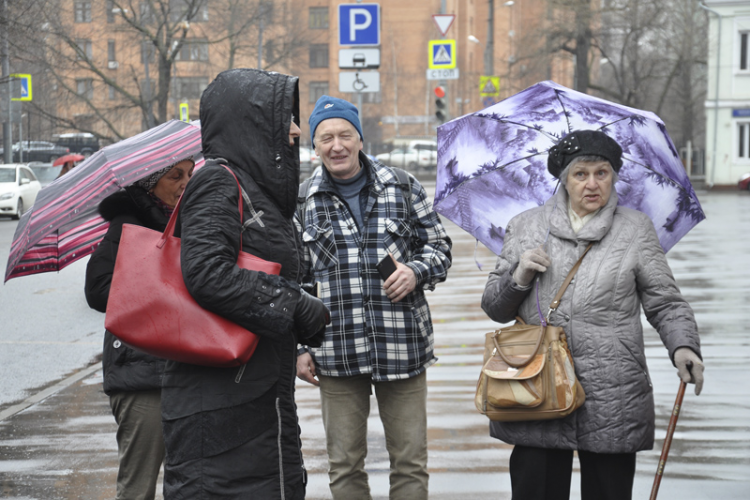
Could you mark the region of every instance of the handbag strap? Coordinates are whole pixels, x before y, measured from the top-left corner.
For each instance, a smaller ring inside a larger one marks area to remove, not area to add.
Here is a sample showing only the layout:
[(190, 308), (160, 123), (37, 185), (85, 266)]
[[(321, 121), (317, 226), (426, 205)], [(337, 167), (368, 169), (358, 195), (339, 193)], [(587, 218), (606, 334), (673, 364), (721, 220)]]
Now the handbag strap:
[[(184, 195), (184, 190), (176, 204), (164, 231), (157, 245), (158, 248), (162, 248), (166, 242), (167, 237), (174, 234), (174, 230), (181, 202)], [(236, 181), (240, 193), (238, 205), (241, 226), (243, 219), (243, 197), (244, 193), (241, 187), (238, 179), (232, 170), (227, 165), (220, 165), (223, 167), (229, 172)], [(240, 237), (240, 251), (242, 251), (242, 237)]]
[(547, 320), (552, 312), (556, 310), (560, 303), (562, 297), (578, 270), (584, 257), (593, 246), (593, 242), (591, 241), (566, 277), (561, 287), (551, 302), (547, 316)]
[[(540, 329), (540, 333), (531, 356), (520, 362), (515, 362), (505, 356), (498, 342), (497, 338), (499, 331), (493, 337), (495, 348), (498, 354), (509, 367), (520, 368), (526, 366), (533, 360), (543, 342), (545, 335), (547, 326), (547, 320), (550, 315), (558, 306), (563, 295), (579, 268), (583, 259), (593, 245), (591, 241), (566, 277), (561, 287), (552, 302), (546, 320), (541, 314), (541, 310), (539, 311), (541, 320)], [(525, 325), (521, 317), (516, 317), (517, 321)], [(537, 305), (539, 309), (538, 290), (538, 281), (537, 284)]]

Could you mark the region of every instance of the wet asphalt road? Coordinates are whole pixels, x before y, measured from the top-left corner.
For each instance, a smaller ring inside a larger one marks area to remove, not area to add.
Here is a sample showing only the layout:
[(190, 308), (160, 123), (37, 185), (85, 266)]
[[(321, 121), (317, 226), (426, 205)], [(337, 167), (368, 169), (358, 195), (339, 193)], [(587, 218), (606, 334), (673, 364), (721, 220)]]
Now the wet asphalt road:
[[(750, 357), (750, 269), (746, 263), (750, 241), (750, 195), (746, 193), (702, 193), (698, 194), (708, 217), (669, 253), (669, 261), (680, 286), (695, 311), (702, 338), (707, 381), (699, 398), (688, 388), (658, 499), (750, 499), (750, 390), (746, 381)], [(473, 409), (473, 392), (480, 365), (483, 333), (498, 327), (481, 312), (479, 302), (488, 270), (494, 266), (494, 255), (480, 246), (475, 257), (485, 268), (479, 271), (474, 261), (474, 240), (452, 224), (445, 224), (454, 240), (454, 263), (447, 282), (428, 295), (435, 323), (438, 364), (428, 370), (429, 392), (428, 400), (430, 499), (510, 498), (507, 464), (511, 448), (489, 437), (486, 420)], [(117, 464), (114, 423), (105, 397), (101, 392), (101, 371), (94, 366), (92, 373), (20, 413), (0, 421), (0, 498), (113, 498)], [(0, 289), (0, 411), (91, 363), (100, 351), (103, 316), (87, 309), (82, 293), (84, 263), (79, 263), (59, 273), (15, 279)], [(639, 453), (634, 498), (648, 498), (661, 446), (679, 381), (656, 334), (644, 319), (649, 367), (654, 385), (657, 410), (657, 443), (654, 451)], [(325, 446), (317, 389), (300, 381), (297, 394), (305, 458), (310, 475), (308, 499), (328, 499)], [(373, 403), (367, 464), (374, 498), (387, 498), (389, 466), (382, 429)], [(4, 266), (15, 223), (0, 219), (0, 260)], [(572, 498), (579, 497), (578, 480), (574, 477)]]

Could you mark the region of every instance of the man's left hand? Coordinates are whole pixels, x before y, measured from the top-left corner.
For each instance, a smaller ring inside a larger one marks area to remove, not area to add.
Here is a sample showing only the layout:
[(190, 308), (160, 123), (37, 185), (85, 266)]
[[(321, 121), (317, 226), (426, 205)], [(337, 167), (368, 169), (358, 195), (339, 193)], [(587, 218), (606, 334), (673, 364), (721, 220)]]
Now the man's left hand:
[(415, 273), (411, 268), (400, 262), (396, 262), (397, 269), (389, 277), (384, 283), (383, 288), (391, 302), (396, 303), (400, 301), (416, 288), (417, 280)]

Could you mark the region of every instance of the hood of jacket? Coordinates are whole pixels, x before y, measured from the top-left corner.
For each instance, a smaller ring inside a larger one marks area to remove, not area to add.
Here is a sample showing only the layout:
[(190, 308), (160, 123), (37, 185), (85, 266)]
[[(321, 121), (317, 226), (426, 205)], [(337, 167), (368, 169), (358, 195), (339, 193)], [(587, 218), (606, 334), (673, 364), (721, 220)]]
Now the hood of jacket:
[(99, 213), (106, 221), (110, 222), (119, 216), (123, 216), (130, 215), (135, 217), (139, 220), (147, 227), (157, 230), (163, 231), (168, 222), (168, 218), (156, 204), (145, 190), (138, 186), (132, 185), (109, 196), (102, 201), (99, 206)]
[(288, 137), (292, 118), (299, 125), (299, 109), (298, 78), (277, 73), (251, 69), (234, 69), (220, 73), (202, 94), (200, 105), (200, 115), (203, 153), (206, 159), (223, 158), (231, 168), (249, 174), (255, 182), (278, 206), (285, 217), (291, 217), (295, 211), (300, 169), (298, 140), (293, 147), (289, 145)]

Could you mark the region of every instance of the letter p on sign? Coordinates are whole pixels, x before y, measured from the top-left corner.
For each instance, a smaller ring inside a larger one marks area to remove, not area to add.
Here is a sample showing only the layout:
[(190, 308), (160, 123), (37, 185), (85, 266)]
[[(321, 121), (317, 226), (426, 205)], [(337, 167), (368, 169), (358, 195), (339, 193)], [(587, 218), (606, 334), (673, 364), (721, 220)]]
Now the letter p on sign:
[(357, 46), (380, 45), (380, 5), (374, 4), (339, 4), (339, 44), (345, 46)]

